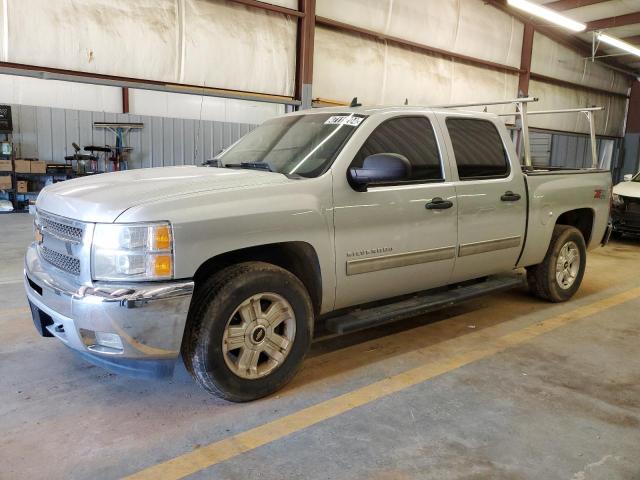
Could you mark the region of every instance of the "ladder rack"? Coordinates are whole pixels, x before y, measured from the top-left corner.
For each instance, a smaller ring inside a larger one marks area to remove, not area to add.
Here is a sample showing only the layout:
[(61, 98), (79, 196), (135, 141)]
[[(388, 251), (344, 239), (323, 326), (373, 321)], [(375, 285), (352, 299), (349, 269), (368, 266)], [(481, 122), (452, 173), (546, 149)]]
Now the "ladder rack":
[(563, 114), (572, 113), (583, 113), (586, 117), (589, 123), (591, 147), (592, 168), (596, 168), (598, 163), (597, 152), (597, 147), (594, 118), (593, 113), (604, 110), (604, 107), (599, 106), (548, 110), (528, 111), (527, 104), (538, 101), (538, 97), (523, 97), (510, 100), (481, 102), (440, 105), (433, 106), (430, 108), (457, 108), (490, 106), (497, 105), (515, 105), (517, 111), (512, 113), (497, 114), (505, 117), (512, 116), (516, 116), (516, 122), (520, 122), (520, 127), (522, 136), (524, 152), (524, 161), (525, 165), (528, 169), (532, 168), (528, 119), (529, 115)]
[[(529, 115), (563, 114), (570, 113), (584, 113), (589, 123), (590, 133), (592, 168), (597, 168), (598, 161), (597, 152), (597, 143), (596, 139), (594, 118), (593, 113), (595, 112), (604, 110), (604, 107), (600, 106), (592, 106), (594, 107), (574, 108), (532, 111), (526, 113)], [(513, 113), (509, 114), (499, 114), (499, 116), (508, 116), (517, 115), (517, 113)], [(527, 166), (531, 166), (529, 163)]]

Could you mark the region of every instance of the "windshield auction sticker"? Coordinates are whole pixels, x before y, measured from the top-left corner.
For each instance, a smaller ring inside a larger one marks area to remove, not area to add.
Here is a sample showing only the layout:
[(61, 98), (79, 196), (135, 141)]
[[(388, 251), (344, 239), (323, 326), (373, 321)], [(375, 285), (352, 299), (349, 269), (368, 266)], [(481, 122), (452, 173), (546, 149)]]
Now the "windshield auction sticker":
[(344, 125), (353, 126), (353, 127), (357, 126), (362, 122), (363, 118), (354, 116), (332, 116), (323, 123), (330, 125)]

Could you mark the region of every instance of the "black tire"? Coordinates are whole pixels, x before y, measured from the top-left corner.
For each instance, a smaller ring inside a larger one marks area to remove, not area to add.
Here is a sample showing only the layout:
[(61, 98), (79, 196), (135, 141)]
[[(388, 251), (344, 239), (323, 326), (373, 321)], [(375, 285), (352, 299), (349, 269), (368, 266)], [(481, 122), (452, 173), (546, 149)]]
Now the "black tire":
[[(540, 298), (552, 302), (563, 302), (569, 300), (579, 288), (583, 278), (586, 265), (586, 245), (581, 232), (574, 227), (563, 225), (556, 225), (554, 229), (548, 250), (542, 263), (527, 268), (527, 280), (530, 292)], [(561, 250), (568, 242), (573, 242), (577, 247), (580, 255), (578, 272), (571, 286), (563, 289), (556, 277), (556, 264)]]
[[(313, 308), (308, 292), (300, 280), (290, 272), (274, 265), (262, 262), (247, 262), (228, 267), (215, 274), (197, 288), (193, 298), (182, 346), (182, 355), (187, 369), (202, 388), (212, 394), (234, 402), (246, 402), (266, 396), (280, 389), (294, 377), (310, 347), (314, 320)], [(235, 374), (226, 364), (223, 349), (223, 337), (228, 321), (242, 302), (253, 296), (264, 292), (271, 292), (284, 298), (292, 308), (295, 318), (295, 332), (291, 348), (284, 360), (275, 370), (259, 378), (247, 379)]]

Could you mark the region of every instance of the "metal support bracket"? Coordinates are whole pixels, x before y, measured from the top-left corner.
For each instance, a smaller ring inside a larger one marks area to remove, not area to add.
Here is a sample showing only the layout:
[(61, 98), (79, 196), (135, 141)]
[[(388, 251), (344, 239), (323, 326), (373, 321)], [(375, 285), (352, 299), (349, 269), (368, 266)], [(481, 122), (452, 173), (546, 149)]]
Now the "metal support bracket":
[[(505, 105), (514, 104), (517, 112), (509, 114), (499, 114), (502, 116), (511, 116), (515, 115), (520, 125), (520, 130), (523, 142), (524, 156), (524, 163), (527, 168), (532, 168), (529, 135), (527, 116), (527, 104), (538, 101), (538, 97), (523, 97), (510, 100), (457, 104), (434, 106), (430, 108), (457, 108), (481, 106), (485, 107), (496, 105)], [(519, 140), (516, 144), (516, 150), (519, 156), (521, 153), (519, 147)]]
[[(595, 107), (573, 108), (552, 110), (526, 111), (526, 104), (523, 104), (524, 109), (515, 113), (501, 114), (497, 114), (500, 116), (515, 116), (520, 118), (523, 135), (525, 154), (525, 165), (531, 168), (528, 125), (527, 117), (531, 115), (561, 114), (574, 113), (583, 113), (587, 117), (589, 124), (591, 146), (592, 168), (597, 168), (598, 163), (597, 150), (597, 142), (595, 130), (595, 123), (593, 113), (604, 110), (604, 107)], [(522, 108), (518, 105), (518, 109)]]
[(589, 124), (590, 130), (591, 152), (592, 164), (592, 168), (597, 168), (598, 164), (597, 147), (597, 142), (595, 132), (595, 126), (593, 112), (594, 111), (588, 110), (581, 112), (587, 117)]
[(524, 163), (527, 168), (531, 168), (532, 164), (530, 146), (530, 139), (527, 115), (527, 102), (519, 102), (515, 104), (519, 114), (519, 118), (521, 129), (522, 138), (523, 142), (522, 141), (524, 152)]

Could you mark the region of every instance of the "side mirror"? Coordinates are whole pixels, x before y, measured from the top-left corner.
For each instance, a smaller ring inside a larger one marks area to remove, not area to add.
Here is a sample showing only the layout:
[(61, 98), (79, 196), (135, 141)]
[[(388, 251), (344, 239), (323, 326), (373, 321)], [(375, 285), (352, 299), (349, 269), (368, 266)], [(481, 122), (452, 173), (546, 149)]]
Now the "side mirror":
[(411, 174), (411, 165), (408, 159), (403, 155), (392, 153), (381, 153), (368, 156), (364, 159), (362, 167), (353, 167), (348, 170), (348, 179), (351, 185), (358, 191), (366, 191), (369, 185), (381, 184), (407, 180)]
[(633, 177), (633, 175), (631, 174), (625, 174), (623, 178), (623, 179), (625, 182), (629, 182), (632, 181)]

